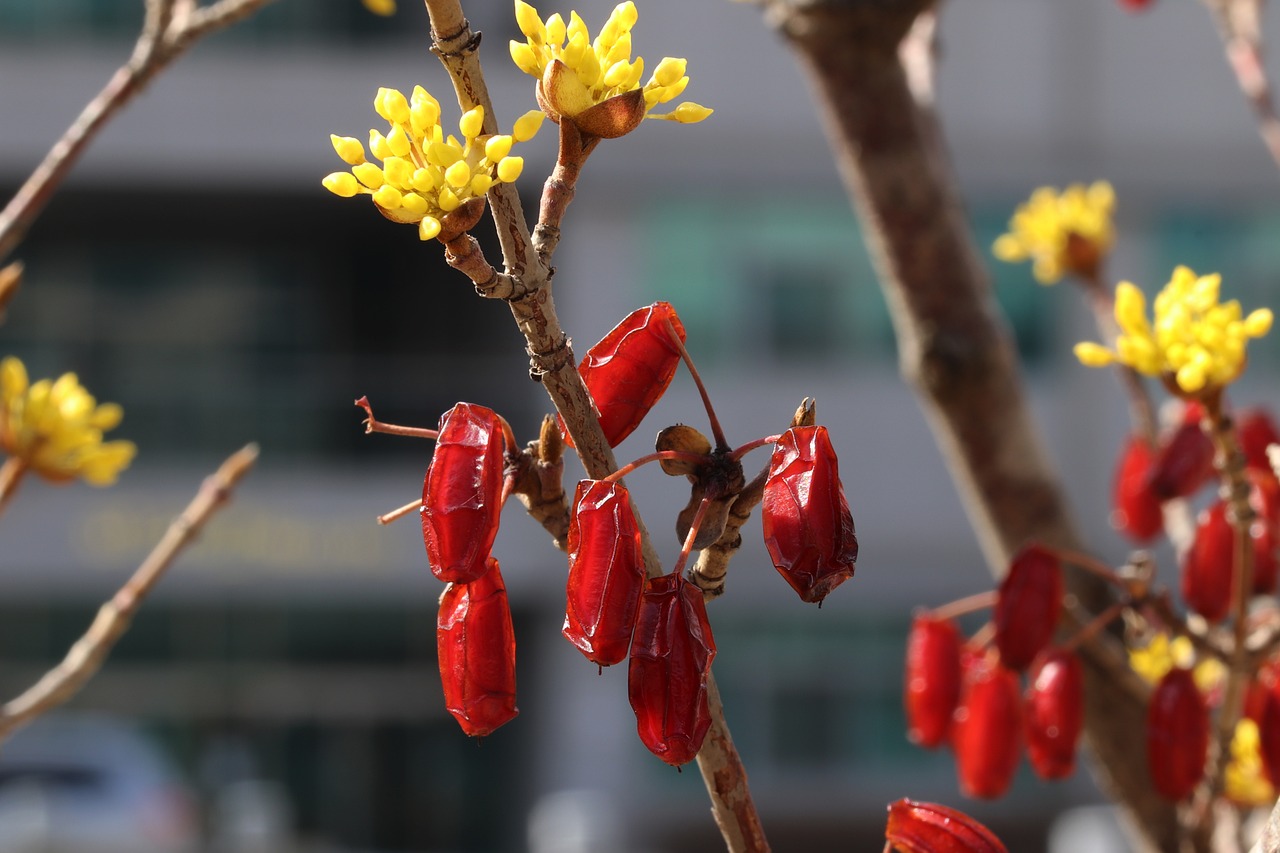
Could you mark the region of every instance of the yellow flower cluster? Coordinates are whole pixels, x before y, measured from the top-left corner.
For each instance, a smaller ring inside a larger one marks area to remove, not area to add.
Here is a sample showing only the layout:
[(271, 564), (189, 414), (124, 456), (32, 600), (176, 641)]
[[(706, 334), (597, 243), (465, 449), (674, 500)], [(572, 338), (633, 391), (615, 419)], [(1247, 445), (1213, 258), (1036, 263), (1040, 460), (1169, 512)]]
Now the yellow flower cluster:
[(1228, 798), (1234, 802), (1248, 806), (1258, 806), (1275, 804), (1276, 792), (1266, 776), (1261, 754), (1260, 734), (1258, 724), (1252, 719), (1242, 718), (1236, 726), (1230, 748), (1231, 758), (1224, 771), (1225, 791)]
[(367, 10), (376, 15), (383, 16), (390, 16), (394, 14), (396, 10), (396, 0), (362, 0), (363, 4)]
[(441, 220), (472, 198), (483, 198), (493, 184), (515, 182), (523, 168), (523, 158), (509, 155), (513, 143), (526, 141), (535, 135), (543, 120), (542, 112), (533, 109), (516, 121), (511, 135), (482, 135), (484, 109), (479, 105), (463, 114), (459, 122), (462, 142), (452, 135), (446, 137), (439, 122), (441, 110), (438, 101), (419, 85), (408, 99), (400, 90), (380, 88), (373, 104), (378, 114), (391, 124), (387, 134), (371, 129), (368, 149), (381, 165), (368, 161), (363, 143), (353, 137), (330, 136), (336, 153), (353, 168), (347, 172), (335, 172), (323, 178), (324, 187), (343, 198), (366, 193), (380, 212), (393, 221), (419, 224), (419, 237), (426, 241), (441, 233)]
[(1097, 181), (1087, 188), (1075, 183), (1059, 193), (1052, 186), (1035, 189), (1028, 201), (1017, 208), (1009, 224), (1010, 230), (995, 241), (992, 252), (998, 259), (1008, 262), (1033, 261), (1033, 275), (1043, 284), (1054, 284), (1067, 273), (1088, 276), (1095, 274), (1100, 259), (1109, 250), (1114, 238), (1112, 219), (1114, 192), (1109, 182)]
[(42, 379), (31, 385), (24, 364), (14, 356), (0, 360), (0, 449), (23, 462), (37, 473), (52, 481), (65, 481), (79, 476), (92, 485), (110, 485), (136, 455), (136, 446), (130, 441), (103, 442), (103, 433), (117, 426), (123, 417), (121, 406), (111, 403), (98, 405), (73, 373), (66, 373), (56, 380)]
[(1113, 351), (1097, 343), (1086, 342), (1075, 345), (1075, 354), (1084, 365), (1100, 367), (1117, 361), (1149, 376), (1171, 375), (1181, 391), (1190, 394), (1225, 385), (1237, 378), (1245, 367), (1247, 340), (1264, 336), (1270, 329), (1274, 318), (1270, 309), (1257, 309), (1244, 317), (1238, 300), (1219, 303), (1220, 276), (1216, 274), (1198, 276), (1187, 267), (1179, 266), (1154, 302), (1154, 321), (1147, 320), (1145, 296), (1129, 281), (1117, 285), (1114, 314), (1121, 331)]
[(1185, 637), (1177, 637), (1171, 641), (1166, 633), (1158, 633), (1153, 635), (1145, 646), (1128, 650), (1130, 667), (1148, 683), (1155, 684), (1175, 666), (1192, 669), (1192, 674), (1198, 688), (1203, 692), (1208, 692), (1217, 687), (1225, 674), (1225, 667), (1218, 661), (1209, 657), (1197, 663), (1191, 640)]
[(527, 42), (510, 41), (512, 61), (523, 71), (539, 80), (541, 102), (555, 115), (577, 120), (587, 110), (640, 89), (642, 100), (636, 99), (635, 120), (615, 123), (618, 132), (596, 133), (600, 135), (620, 135), (632, 129), (641, 118), (658, 118), (693, 124), (709, 116), (714, 111), (692, 102), (683, 102), (668, 113), (649, 115), (649, 111), (680, 96), (688, 84), (685, 59), (665, 57), (642, 88), (639, 82), (644, 72), (643, 57), (631, 58), (632, 46), (631, 31), (639, 14), (630, 0), (617, 5), (594, 41), (581, 17), (573, 11), (567, 24), (557, 12), (543, 21), (535, 8), (522, 0), (514, 0), (517, 22)]

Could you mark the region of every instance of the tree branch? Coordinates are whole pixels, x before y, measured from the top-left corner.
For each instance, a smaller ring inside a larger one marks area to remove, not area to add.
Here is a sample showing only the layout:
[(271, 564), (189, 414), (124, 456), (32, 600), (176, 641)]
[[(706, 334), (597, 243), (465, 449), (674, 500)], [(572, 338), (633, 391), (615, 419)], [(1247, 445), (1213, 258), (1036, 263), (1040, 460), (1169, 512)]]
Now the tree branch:
[(101, 608), (87, 631), (70, 649), (64, 659), (24, 693), (0, 707), (0, 744), (12, 735), (15, 730), (40, 715), (65, 702), (78, 692), (99, 669), (118, 640), (128, 630), (132, 619), (144, 599), (185, 547), (194, 541), (212, 514), (229, 500), (231, 492), (256, 461), (258, 450), (252, 443), (233, 454), (204, 482), (189, 505), (171, 524), (153, 550), (124, 585)]

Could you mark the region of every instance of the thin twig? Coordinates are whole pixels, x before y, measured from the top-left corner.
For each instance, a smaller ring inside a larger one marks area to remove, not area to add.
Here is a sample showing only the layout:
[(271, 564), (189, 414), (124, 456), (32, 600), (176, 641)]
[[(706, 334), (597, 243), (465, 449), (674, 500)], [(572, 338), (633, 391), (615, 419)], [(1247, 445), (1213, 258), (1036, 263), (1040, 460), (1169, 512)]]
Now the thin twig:
[(183, 549), (195, 539), (212, 514), (229, 500), (232, 490), (253, 465), (258, 455), (257, 445), (250, 444), (228, 457), (216, 471), (206, 479), (189, 505), (171, 524), (153, 550), (109, 601), (103, 604), (88, 630), (70, 649), (64, 659), (24, 693), (0, 707), (0, 742), (4, 742), (19, 727), (71, 698), (100, 668), (117, 641), (128, 629), (134, 615), (144, 599)]
[(1280, 167), (1280, 119), (1277, 115), (1264, 59), (1264, 45), (1260, 18), (1261, 12), (1261, 0), (1204, 0), (1216, 24), (1229, 65), (1234, 73), (1239, 87), (1253, 110), (1260, 135), (1272, 158)]
[(27, 463), (18, 456), (9, 456), (0, 467), (0, 513), (3, 513), (21, 481), (28, 468)]
[(4, 316), (8, 306), (16, 295), (21, 285), (23, 269), (23, 263), (16, 261), (0, 268), (0, 322), (4, 321)]
[(0, 213), (0, 262), (8, 257), (18, 245), (56, 190), (102, 127), (137, 95), (162, 70), (199, 38), (248, 16), (273, 0), (222, 0), (207, 7), (193, 8), (191, 3), (176, 3), (171, 0), (150, 0), (144, 26), (129, 60), (114, 73), (105, 86), (85, 107), (72, 124), (55, 143), (27, 180)]

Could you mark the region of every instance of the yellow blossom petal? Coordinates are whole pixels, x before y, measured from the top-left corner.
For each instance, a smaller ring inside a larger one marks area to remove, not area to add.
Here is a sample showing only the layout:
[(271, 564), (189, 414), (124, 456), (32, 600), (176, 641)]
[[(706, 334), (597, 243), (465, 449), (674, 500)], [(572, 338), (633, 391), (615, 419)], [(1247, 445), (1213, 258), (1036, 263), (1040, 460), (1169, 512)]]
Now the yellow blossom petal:
[(330, 138), (335, 151), (341, 159), (353, 166), (365, 162), (365, 154), (363, 146), (358, 139), (350, 137), (342, 137), (331, 134)]

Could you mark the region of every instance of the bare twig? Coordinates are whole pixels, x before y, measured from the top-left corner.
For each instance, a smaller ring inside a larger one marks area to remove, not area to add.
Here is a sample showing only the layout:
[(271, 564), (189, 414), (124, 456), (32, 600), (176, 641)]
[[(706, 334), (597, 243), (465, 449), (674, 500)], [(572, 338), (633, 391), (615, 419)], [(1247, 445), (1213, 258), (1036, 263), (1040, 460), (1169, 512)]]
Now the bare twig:
[(159, 542), (130, 578), (100, 610), (86, 633), (71, 647), (64, 659), (24, 693), (0, 707), (0, 742), (4, 742), (19, 727), (71, 698), (99, 669), (119, 638), (127, 631), (134, 615), (144, 599), (183, 549), (195, 539), (212, 514), (229, 500), (232, 490), (253, 465), (259, 451), (252, 443), (228, 457), (214, 473), (206, 479), (189, 505), (171, 524)]
[(1274, 161), (1280, 167), (1280, 119), (1277, 115), (1270, 82), (1264, 60), (1264, 43), (1261, 24), (1261, 0), (1203, 0), (1214, 19), (1230, 66), (1236, 77), (1238, 85), (1253, 110), (1260, 135)]
[(115, 72), (106, 85), (86, 106), (73, 123), (55, 143), (28, 179), (0, 213), (0, 261), (9, 256), (21, 241), (32, 224), (89, 144), (105, 124), (137, 95), (154, 77), (201, 37), (249, 16), (273, 0), (222, 0), (206, 7), (199, 7), (189, 0), (148, 0), (144, 25), (129, 61)]
[[(569, 340), (559, 323), (551, 293), (550, 257), (541, 257), (535, 247), (514, 186), (498, 182), (488, 195), (507, 273), (519, 283), (521, 295), (506, 300), (527, 343), (531, 376), (541, 382), (561, 416), (589, 477), (600, 480), (617, 469), (617, 463), (593, 409), (591, 398), (579, 373)], [(761, 853), (768, 850), (742, 766), (727, 728), (713, 675), (708, 677), (708, 698), (712, 727), (697, 759), (712, 802), (714, 816), (731, 853)], [(477, 54), (478, 40), (466, 20), (458, 0), (425, 0), (432, 27), (433, 49), (450, 74), (462, 110), (484, 105), (484, 133), (497, 132), (497, 122)], [(635, 512), (648, 576), (655, 577), (665, 573), (639, 512)]]
[[(927, 0), (774, 0), (766, 14), (800, 56), (813, 81), (839, 170), (861, 219), (898, 336), (901, 368), (925, 401), (928, 416), (993, 573), (1002, 574), (1014, 551), (1029, 539), (1082, 551), (1057, 477), (1048, 464), (1022, 388), (1010, 336), (991, 295), (988, 279), (967, 229), (951, 169), (941, 145), (942, 131), (929, 103), (917, 100), (897, 51), (921, 12), (933, 5)], [(1131, 746), (1143, 738), (1145, 709), (1129, 688), (1133, 679), (1110, 634), (1101, 634), (1080, 647), (1086, 671), (1086, 731), (1099, 764), (1100, 782), (1130, 811), (1150, 847), (1169, 850), (1179, 844), (1175, 809), (1152, 791), (1145, 763)], [(1085, 611), (1084, 622), (1106, 609), (1114, 599), (1101, 580), (1081, 573), (1071, 573), (1067, 588)]]
[(16, 295), (21, 284), (23, 269), (23, 263), (15, 261), (0, 269), (0, 322), (3, 322), (6, 309)]

